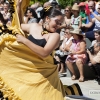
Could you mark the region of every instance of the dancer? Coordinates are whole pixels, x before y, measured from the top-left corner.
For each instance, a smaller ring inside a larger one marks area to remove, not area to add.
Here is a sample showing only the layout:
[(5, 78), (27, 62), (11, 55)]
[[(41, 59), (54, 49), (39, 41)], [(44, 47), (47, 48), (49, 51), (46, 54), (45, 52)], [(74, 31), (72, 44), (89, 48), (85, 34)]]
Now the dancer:
[[(4, 33), (0, 38), (1, 41), (1, 37), (3, 41), (2, 43), (0, 40), (0, 86), (1, 86), (0, 89), (3, 94), (3, 98), (7, 97), (8, 99), (13, 100), (13, 99), (16, 100), (64, 100), (65, 95), (62, 84), (59, 78), (57, 70), (57, 65), (54, 65), (54, 62), (52, 54), (51, 56), (52, 51), (56, 48), (59, 43), (60, 37), (58, 33), (56, 33), (56, 31), (63, 19), (62, 13), (52, 7), (51, 7), (47, 9), (44, 9), (44, 13), (43, 15), (44, 21), (43, 25), (35, 23), (29, 25), (25, 24), (22, 24), (22, 30), (29, 32), (30, 35), (26, 38), (21, 35), (16, 34), (17, 38), (17, 42), (15, 37), (16, 36), (7, 34), (4, 37)], [(17, 5), (20, 9), (21, 2)], [(44, 29), (45, 29), (47, 34), (43, 34), (45, 33)], [(11, 41), (10, 37), (11, 38), (14, 37)], [(18, 42), (22, 42), (23, 43), (18, 43)]]

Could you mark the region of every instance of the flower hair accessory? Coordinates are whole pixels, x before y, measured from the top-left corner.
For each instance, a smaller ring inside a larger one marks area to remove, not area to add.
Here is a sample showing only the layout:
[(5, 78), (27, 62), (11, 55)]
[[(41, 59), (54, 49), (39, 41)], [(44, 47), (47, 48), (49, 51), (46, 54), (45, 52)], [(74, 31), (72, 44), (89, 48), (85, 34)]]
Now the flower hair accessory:
[(53, 6), (49, 6), (44, 8), (45, 12), (46, 12)]

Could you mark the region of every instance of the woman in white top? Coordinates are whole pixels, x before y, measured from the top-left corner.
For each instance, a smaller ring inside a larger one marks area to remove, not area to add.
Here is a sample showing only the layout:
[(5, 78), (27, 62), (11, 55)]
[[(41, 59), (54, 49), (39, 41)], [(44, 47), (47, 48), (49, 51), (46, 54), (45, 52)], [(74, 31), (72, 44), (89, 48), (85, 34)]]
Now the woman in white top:
[(72, 8), (72, 11), (73, 15), (71, 17), (71, 26), (73, 29), (80, 28), (81, 28), (82, 24), (82, 18), (79, 14), (79, 6), (76, 4), (74, 4)]
[(64, 19), (64, 21), (62, 25), (61, 24), (61, 28), (65, 28), (69, 26), (71, 22), (71, 17), (72, 13), (71, 10), (71, 6), (67, 6), (64, 11), (64, 16), (65, 14)]
[(64, 68), (65, 62), (66, 56), (67, 58), (67, 53), (68, 53), (65, 49), (66, 47), (70, 42), (73, 38), (69, 31), (69, 29), (66, 29), (64, 35), (64, 39), (58, 51), (56, 52), (55, 57), (56, 61), (58, 61), (58, 65), (57, 63), (58, 67), (58, 71), (61, 73), (65, 72)]

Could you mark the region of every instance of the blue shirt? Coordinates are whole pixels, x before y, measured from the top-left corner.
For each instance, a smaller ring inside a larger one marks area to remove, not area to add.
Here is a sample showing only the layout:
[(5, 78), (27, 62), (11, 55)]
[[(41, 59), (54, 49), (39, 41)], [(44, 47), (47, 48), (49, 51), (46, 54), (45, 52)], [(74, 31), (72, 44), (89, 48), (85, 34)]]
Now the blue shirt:
[[(95, 27), (95, 23), (94, 23), (91, 28), (88, 29), (88, 31), (93, 31), (94, 27)], [(90, 23), (89, 22), (88, 15), (86, 19), (86, 24)], [(94, 18), (94, 15), (92, 14), (89, 15), (91, 16), (89, 17)], [(98, 12), (96, 11), (93, 12), (98, 15)]]

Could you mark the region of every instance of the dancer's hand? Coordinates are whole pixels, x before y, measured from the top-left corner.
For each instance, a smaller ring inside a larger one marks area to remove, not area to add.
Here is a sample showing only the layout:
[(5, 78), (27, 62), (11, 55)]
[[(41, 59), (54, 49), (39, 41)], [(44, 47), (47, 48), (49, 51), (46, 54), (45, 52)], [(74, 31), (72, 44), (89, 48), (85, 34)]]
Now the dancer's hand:
[(19, 42), (24, 43), (26, 39), (25, 37), (19, 34), (16, 35), (16, 40)]

